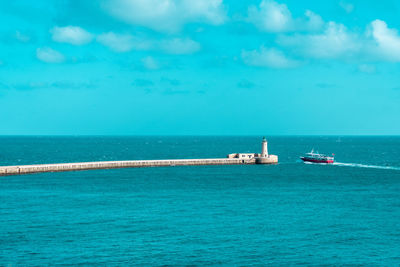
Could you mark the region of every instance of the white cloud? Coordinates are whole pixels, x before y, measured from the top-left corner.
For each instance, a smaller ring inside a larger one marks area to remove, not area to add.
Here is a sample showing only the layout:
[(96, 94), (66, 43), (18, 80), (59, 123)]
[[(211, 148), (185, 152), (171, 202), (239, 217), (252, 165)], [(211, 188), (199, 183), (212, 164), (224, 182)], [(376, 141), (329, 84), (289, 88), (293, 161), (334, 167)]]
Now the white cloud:
[(226, 15), (222, 4), (222, 0), (203, 0), (199, 1), (187, 0), (104, 0), (103, 5), (104, 9), (113, 16), (121, 20), (130, 24), (144, 26), (162, 32), (178, 32), (184, 24), (194, 22), (201, 22), (216, 25), (222, 24), (226, 19)]
[(351, 56), (359, 51), (361, 47), (361, 45), (356, 35), (348, 31), (344, 25), (331, 22), (327, 23), (323, 32), (318, 34), (297, 34), (290, 36), (280, 36), (278, 39), (278, 43), (291, 49), (299, 54), (314, 58), (324, 58), (328, 59)]
[(324, 24), (324, 22), (321, 17), (317, 14), (309, 10), (306, 10), (305, 15), (306, 18), (304, 19), (298, 19), (297, 25), (300, 30), (313, 31), (317, 31), (323, 28)]
[(367, 49), (371, 50), (369, 51), (379, 57), (388, 61), (396, 61), (396, 62), (400, 61), (400, 37), (397, 30), (388, 28), (386, 22), (379, 20), (374, 20), (370, 25), (370, 29), (368, 33), (368, 36), (372, 37), (375, 43)]
[(358, 66), (359, 71), (370, 74), (375, 72), (376, 70), (375, 66), (374, 65), (366, 64), (362, 64)]
[(48, 63), (60, 63), (64, 61), (65, 59), (65, 57), (59, 52), (50, 48), (46, 47), (42, 48), (37, 48), (36, 53), (37, 58), (42, 61)]
[(258, 9), (255, 5), (249, 7), (248, 12), (248, 21), (253, 23), (260, 29), (264, 31), (271, 32), (283, 32), (292, 30), (293, 26), (293, 21), (291, 13), (285, 4), (280, 4), (274, 1), (270, 0), (263, 0), (260, 4)]
[(128, 52), (134, 50), (150, 50), (161, 51), (170, 54), (191, 54), (199, 51), (201, 47), (199, 43), (190, 39), (186, 38), (177, 38), (161, 40), (155, 40), (143, 38), (136, 37), (132, 35), (128, 34), (118, 34), (111, 32), (102, 34), (97, 37), (97, 41), (113, 50), (117, 52)]
[[(366, 35), (360, 32), (348, 30), (344, 25), (333, 22), (326, 23), (323, 33), (304, 34), (280, 35), (277, 39), (277, 43), (289, 50), (293, 53), (301, 56), (319, 59), (338, 59), (347, 61), (358, 62), (361, 64), (368, 62), (380, 61), (389, 62), (400, 62), (400, 35), (396, 29), (388, 28), (386, 22), (379, 20), (374, 20), (368, 25)], [(360, 70), (366, 72), (372, 72), (365, 66), (361, 66)]]
[(339, 2), (339, 5), (345, 12), (350, 13), (353, 11), (354, 7), (354, 5), (353, 4), (342, 0), (342, 1)]
[(16, 31), (15, 36), (16, 39), (22, 42), (26, 42), (25, 43), (30, 41), (31, 38), (27, 35), (23, 34), (19, 31)]
[(141, 59), (143, 65), (146, 69), (153, 70), (159, 69), (160, 67), (158, 63), (153, 57), (149, 56), (148, 56), (144, 58), (142, 58), (142, 61)]
[(88, 32), (80, 27), (75, 26), (57, 27), (58, 26), (54, 27), (49, 31), (52, 33), (52, 39), (57, 42), (70, 43), (68, 44), (78, 45), (82, 45), (91, 42), (93, 35)]
[(133, 36), (129, 34), (118, 34), (111, 32), (102, 34), (97, 37), (97, 41), (113, 50), (117, 52), (127, 52), (133, 50), (149, 50), (153, 46), (152, 42), (144, 39), (140, 39)]
[(286, 4), (280, 4), (272, 0), (262, 0), (259, 6), (257, 7), (253, 5), (248, 8), (248, 16), (247, 21), (254, 24), (258, 28), (263, 31), (268, 32), (277, 33), (281, 32), (298, 31), (315, 31), (321, 29), (324, 23), (321, 17), (309, 10), (305, 11), (304, 18), (298, 18), (294, 19), (291, 13)]
[(196, 52), (200, 50), (201, 47), (199, 43), (194, 41), (190, 39), (186, 39), (174, 38), (175, 39), (165, 40), (161, 42), (161, 49), (167, 53), (172, 54), (191, 54)]
[(279, 68), (290, 68), (295, 67), (299, 64), (297, 61), (287, 58), (282, 52), (273, 48), (269, 48), (261, 47), (260, 51), (255, 50), (249, 51), (242, 51), (241, 55), (243, 60), (245, 64), (252, 66), (264, 67)]

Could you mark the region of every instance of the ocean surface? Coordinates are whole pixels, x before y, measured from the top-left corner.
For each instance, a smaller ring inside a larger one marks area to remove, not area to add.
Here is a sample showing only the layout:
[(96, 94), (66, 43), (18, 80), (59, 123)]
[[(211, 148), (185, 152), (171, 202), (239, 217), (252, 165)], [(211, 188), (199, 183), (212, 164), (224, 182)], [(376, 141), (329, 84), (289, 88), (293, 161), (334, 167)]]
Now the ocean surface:
[[(268, 265), (341, 265), (400, 266), (400, 137), (273, 137), (268, 137), (270, 153), (279, 156), (279, 165), (207, 166), (194, 166), (122, 169), (37, 174), (0, 177), (0, 266), (82, 265), (105, 266), (216, 265), (257, 266)], [(11, 165), (113, 160), (223, 157), (232, 152), (260, 152), (261, 137), (100, 137), (0, 137), (0, 165)], [(298, 157), (313, 148), (323, 153), (335, 153), (336, 165), (303, 164)]]

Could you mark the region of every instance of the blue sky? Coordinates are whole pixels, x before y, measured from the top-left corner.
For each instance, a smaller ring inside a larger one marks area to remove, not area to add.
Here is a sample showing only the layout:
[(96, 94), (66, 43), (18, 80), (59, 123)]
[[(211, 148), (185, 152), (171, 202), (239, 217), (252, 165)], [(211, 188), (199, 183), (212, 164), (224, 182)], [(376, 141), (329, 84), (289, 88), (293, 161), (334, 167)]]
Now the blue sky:
[(25, 1), (18, 0), (0, 2), (0, 134), (35, 135), (101, 135), (105, 134), (116, 135), (292, 135), (314, 134), (353, 135), (400, 135), (400, 19), (400, 2), (387, 0), (375, 1), (347, 0), (330, 1), (292, 0), (283, 1), (261, 0), (254, 1), (212, 0), (51, 0)]

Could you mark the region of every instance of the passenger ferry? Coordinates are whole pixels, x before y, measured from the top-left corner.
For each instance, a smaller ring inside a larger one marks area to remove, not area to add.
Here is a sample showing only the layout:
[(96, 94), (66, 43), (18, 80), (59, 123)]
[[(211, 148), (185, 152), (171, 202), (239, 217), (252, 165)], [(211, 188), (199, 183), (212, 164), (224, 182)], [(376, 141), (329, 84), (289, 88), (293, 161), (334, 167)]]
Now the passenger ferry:
[[(334, 161), (334, 157), (328, 156), (323, 154), (315, 153), (313, 149), (310, 153), (306, 153), (305, 156), (301, 157), (300, 157), (304, 162), (321, 163), (333, 163)], [(333, 153), (332, 155), (334, 155)]]

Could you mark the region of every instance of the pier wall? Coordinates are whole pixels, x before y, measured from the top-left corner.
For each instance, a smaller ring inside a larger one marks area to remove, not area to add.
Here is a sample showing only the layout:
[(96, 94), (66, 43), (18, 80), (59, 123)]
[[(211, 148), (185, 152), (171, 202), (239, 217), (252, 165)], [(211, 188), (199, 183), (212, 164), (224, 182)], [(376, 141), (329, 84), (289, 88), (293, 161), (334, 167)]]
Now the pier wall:
[[(124, 168), (147, 167), (177, 166), (209, 165), (235, 165), (256, 164), (256, 159), (221, 158), (215, 158), (213, 159), (182, 159), (160, 160), (143, 160), (121, 161), (113, 161), (91, 162), (71, 163), (49, 164), (28, 165), (14, 166), (0, 166), (0, 176), (8, 175), (27, 174), (32, 173), (53, 172), (87, 170), (101, 169)], [(271, 161), (269, 162), (265, 162), (262, 164), (273, 164), (278, 162)]]

